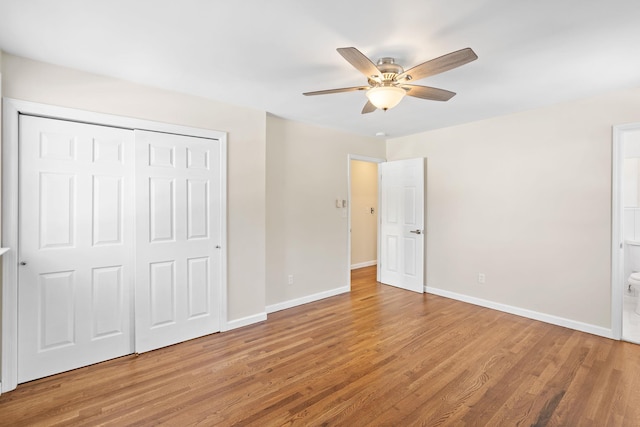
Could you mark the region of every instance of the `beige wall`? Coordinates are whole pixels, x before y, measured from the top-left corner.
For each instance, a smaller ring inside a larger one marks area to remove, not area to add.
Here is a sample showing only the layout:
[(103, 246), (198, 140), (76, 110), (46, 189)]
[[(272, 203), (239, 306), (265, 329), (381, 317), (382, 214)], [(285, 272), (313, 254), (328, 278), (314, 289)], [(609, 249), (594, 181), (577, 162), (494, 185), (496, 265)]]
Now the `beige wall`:
[(2, 94), (7, 97), (85, 110), (228, 132), (228, 309), (229, 321), (264, 313), (265, 305), (265, 138), (266, 112), (218, 103), (207, 99), (189, 96), (110, 78), (3, 54), (2, 59)]
[[(351, 267), (361, 264), (374, 264), (377, 260), (377, 229), (378, 207), (378, 167), (377, 163), (355, 160), (351, 160)], [(375, 210), (371, 214), (371, 208)]]
[[(349, 282), (349, 269), (347, 251), (347, 234), (348, 220), (345, 209), (335, 207), (335, 199), (347, 199), (348, 185), (348, 154), (354, 154), (384, 158), (385, 142), (373, 137), (363, 137), (268, 116), (267, 123), (267, 306), (285, 302), (347, 286)], [(294, 284), (288, 285), (288, 275), (294, 275)]]
[[(635, 89), (419, 134), (387, 141), (388, 160), (427, 156), (427, 286), (606, 328), (611, 326), (610, 241), (611, 235), (611, 158), (613, 125), (640, 121), (640, 89)], [(478, 284), (479, 272), (486, 273), (486, 284)]]
[[(640, 89), (636, 89), (386, 141), (386, 158), (428, 157), (427, 183), (427, 286), (603, 327), (610, 327), (611, 125), (640, 121)], [(347, 154), (385, 158), (385, 142), (267, 116), (263, 111), (248, 109), (2, 54), (0, 58), (3, 95), (12, 98), (228, 132), (229, 320), (263, 313), (266, 305), (283, 303), (348, 285), (347, 226), (346, 210), (335, 208), (335, 198), (347, 199)], [(484, 286), (477, 283), (478, 272), (487, 274)], [(287, 284), (289, 274), (294, 275), (294, 285)]]

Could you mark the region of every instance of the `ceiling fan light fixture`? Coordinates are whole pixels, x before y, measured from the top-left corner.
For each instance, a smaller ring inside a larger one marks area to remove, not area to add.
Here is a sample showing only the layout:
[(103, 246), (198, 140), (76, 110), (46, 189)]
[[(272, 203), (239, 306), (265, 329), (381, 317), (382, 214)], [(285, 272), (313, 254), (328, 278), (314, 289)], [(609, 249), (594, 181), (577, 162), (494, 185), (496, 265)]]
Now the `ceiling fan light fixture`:
[(371, 113), (378, 109), (387, 110), (396, 106), (405, 95), (416, 98), (437, 101), (447, 101), (457, 94), (452, 91), (427, 86), (408, 84), (409, 81), (418, 80), (456, 68), (477, 59), (477, 56), (470, 47), (452, 52), (419, 64), (405, 71), (403, 67), (395, 63), (395, 59), (390, 57), (381, 57), (376, 65), (355, 47), (343, 47), (336, 50), (349, 63), (366, 77), (368, 85), (324, 90), (302, 93), (306, 96), (358, 91), (366, 91), (367, 101), (360, 114)]
[(366, 92), (366, 96), (373, 105), (382, 110), (387, 110), (396, 106), (402, 99), (406, 95), (406, 91), (404, 89), (394, 86), (378, 86), (370, 89)]

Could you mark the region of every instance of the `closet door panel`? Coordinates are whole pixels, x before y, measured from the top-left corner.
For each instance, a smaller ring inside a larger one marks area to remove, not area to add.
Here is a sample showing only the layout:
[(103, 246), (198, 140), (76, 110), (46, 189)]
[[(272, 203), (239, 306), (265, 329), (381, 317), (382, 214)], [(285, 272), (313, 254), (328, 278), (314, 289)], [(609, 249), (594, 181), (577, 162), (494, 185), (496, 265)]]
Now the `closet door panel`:
[(24, 115), (19, 118), (20, 134), (20, 203), (18, 294), (18, 382), (23, 382), (132, 353), (131, 305), (134, 263), (133, 201), (134, 133), (130, 130)]
[(220, 197), (220, 167), (220, 144), (218, 140), (142, 131), (136, 131), (136, 162), (137, 178), (136, 193), (138, 221), (136, 235), (136, 352), (143, 352), (220, 331), (220, 285), (219, 272), (221, 255), (219, 231), (221, 212), (215, 209), (220, 203), (214, 204)]

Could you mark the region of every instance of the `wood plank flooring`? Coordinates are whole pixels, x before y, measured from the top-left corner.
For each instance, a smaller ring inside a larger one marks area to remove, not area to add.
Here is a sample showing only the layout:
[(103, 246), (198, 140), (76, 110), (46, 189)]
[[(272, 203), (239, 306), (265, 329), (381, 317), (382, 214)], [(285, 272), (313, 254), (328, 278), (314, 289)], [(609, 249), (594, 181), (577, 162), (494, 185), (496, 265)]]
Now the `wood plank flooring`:
[(138, 356), (129, 356), (27, 383), (0, 397), (0, 426), (62, 425), (278, 426), (287, 425), (337, 426), (463, 426), (640, 426), (640, 346), (614, 341), (432, 295), (421, 295), (375, 283), (375, 267), (354, 270), (351, 293), (271, 314), (266, 322), (224, 333), (212, 335)]

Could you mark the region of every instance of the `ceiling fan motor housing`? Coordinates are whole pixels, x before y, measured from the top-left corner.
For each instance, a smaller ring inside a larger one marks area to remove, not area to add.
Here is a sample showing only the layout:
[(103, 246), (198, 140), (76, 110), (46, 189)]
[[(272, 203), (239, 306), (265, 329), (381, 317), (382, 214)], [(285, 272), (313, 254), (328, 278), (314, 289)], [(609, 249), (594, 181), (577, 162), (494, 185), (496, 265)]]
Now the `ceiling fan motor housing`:
[(388, 73), (399, 74), (405, 71), (400, 65), (395, 63), (395, 59), (390, 57), (383, 57), (378, 60), (376, 65), (379, 70), (383, 73)]
[(376, 66), (380, 70), (382, 79), (382, 85), (393, 83), (396, 76), (404, 72), (404, 68), (395, 63), (395, 59), (390, 57), (383, 57), (378, 60)]

